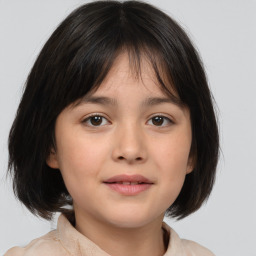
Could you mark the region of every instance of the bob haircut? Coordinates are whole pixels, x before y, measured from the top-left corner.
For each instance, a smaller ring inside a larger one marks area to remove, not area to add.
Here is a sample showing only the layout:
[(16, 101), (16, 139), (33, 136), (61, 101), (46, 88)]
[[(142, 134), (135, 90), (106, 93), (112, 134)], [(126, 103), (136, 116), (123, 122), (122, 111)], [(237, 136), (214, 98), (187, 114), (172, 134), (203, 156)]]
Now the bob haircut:
[(135, 71), (136, 76), (140, 76), (140, 66), (142, 58), (149, 61), (162, 88), (167, 95), (187, 107), (190, 111), (192, 135), (191, 155), (193, 159), (194, 167), (193, 171), (186, 176), (182, 190), (173, 204), (166, 210), (166, 216), (181, 219), (197, 210), (208, 197), (212, 189), (214, 183), (219, 151), (219, 141), (218, 130), (211, 93), (208, 87), (206, 76), (199, 55), (186, 34), (178, 24), (163, 12), (148, 4), (137, 1), (95, 1), (80, 7), (71, 13), (55, 30), (42, 49), (28, 77), (23, 95), (9, 135), (9, 162), (8, 169), (13, 179), (13, 187), (15, 195), (32, 213), (50, 220), (55, 212), (72, 213), (68, 205), (72, 205), (72, 199), (67, 190), (59, 170), (53, 170), (45, 162), (52, 149), (55, 149), (55, 125), (56, 119), (63, 109), (72, 104), (76, 103), (89, 92), (98, 88), (106, 76), (118, 55), (124, 51), (128, 53), (131, 68)]

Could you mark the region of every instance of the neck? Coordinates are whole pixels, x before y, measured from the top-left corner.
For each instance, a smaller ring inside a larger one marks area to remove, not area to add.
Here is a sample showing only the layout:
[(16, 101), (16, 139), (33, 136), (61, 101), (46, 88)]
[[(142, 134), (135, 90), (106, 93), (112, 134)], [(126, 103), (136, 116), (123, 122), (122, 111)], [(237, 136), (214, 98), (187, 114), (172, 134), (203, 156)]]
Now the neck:
[(166, 249), (165, 248), (163, 236), (162, 223), (163, 217), (157, 219), (153, 222), (145, 225), (141, 227), (131, 228), (122, 228), (114, 226), (108, 225), (97, 220), (87, 219), (76, 215), (76, 229), (85, 236), (99, 246), (99, 247), (110, 255), (115, 256), (160, 256), (164, 255)]

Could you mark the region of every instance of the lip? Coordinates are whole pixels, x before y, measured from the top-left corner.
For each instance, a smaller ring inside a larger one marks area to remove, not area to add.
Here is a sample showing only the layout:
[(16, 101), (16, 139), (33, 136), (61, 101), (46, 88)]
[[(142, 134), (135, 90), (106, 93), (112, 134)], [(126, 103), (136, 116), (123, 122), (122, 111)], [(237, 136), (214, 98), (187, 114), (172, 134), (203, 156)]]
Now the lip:
[(145, 177), (141, 175), (127, 175), (123, 174), (125, 175), (120, 175), (114, 176), (106, 180), (104, 180), (104, 183), (109, 183), (126, 182), (134, 182), (145, 183), (152, 184), (154, 183)]
[(110, 189), (123, 195), (130, 196), (139, 194), (146, 190), (148, 190), (154, 183), (148, 179), (141, 175), (118, 175), (103, 181), (104, 184), (110, 188)]

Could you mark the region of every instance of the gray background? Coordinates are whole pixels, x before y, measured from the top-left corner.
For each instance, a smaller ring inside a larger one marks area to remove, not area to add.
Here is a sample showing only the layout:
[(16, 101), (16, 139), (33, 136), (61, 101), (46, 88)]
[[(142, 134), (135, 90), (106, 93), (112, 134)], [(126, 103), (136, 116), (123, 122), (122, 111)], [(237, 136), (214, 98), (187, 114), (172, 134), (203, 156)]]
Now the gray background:
[[(240, 256), (256, 256), (255, 244), (256, 240), (256, 141), (256, 86), (255, 82), (256, 64), (256, 0), (171, 0), (167, 1), (151, 0), (149, 2), (159, 7), (177, 20), (187, 30), (200, 52), (204, 61), (210, 84), (218, 106), (221, 139), (222, 155), (219, 163), (217, 180), (212, 194), (207, 204), (194, 214), (181, 221), (166, 220), (182, 237), (194, 240), (209, 248), (219, 256), (225, 255)], [(6, 180), (5, 175), (7, 164), (7, 142), (8, 132), (12, 123), (26, 77), (33, 63), (43, 44), (60, 21), (75, 8), (87, 1), (69, 0), (0, 0), (0, 158), (0, 256), (13, 245), (25, 245), (32, 239), (45, 233), (55, 226), (55, 222), (50, 223), (32, 216), (13, 196), (10, 182)]]

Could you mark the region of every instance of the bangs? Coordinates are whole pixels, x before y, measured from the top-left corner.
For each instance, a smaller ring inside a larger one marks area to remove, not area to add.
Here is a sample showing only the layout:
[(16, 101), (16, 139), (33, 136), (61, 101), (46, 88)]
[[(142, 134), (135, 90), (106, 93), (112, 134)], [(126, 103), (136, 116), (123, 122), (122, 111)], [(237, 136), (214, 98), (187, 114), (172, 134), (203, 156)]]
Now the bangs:
[[(116, 61), (120, 55), (127, 54), (129, 64), (130, 72), (133, 78), (137, 80), (141, 80), (143, 84), (142, 73), (145, 65), (150, 67), (150, 71), (152, 72), (156, 84), (163, 92), (165, 94), (176, 104), (180, 106), (184, 106), (177, 93), (177, 91), (173, 83), (167, 67), (160, 55), (160, 53), (156, 53), (155, 49), (150, 49), (146, 46), (135, 47), (131, 44), (127, 45), (122, 44), (120, 48), (114, 52), (113, 57), (102, 60), (101, 70), (98, 68), (98, 76), (90, 88), (90, 90), (87, 89), (88, 85), (83, 83), (75, 85), (73, 89), (81, 87), (81, 91), (83, 94), (77, 94), (77, 100), (71, 104), (77, 106), (85, 96), (89, 94), (93, 94), (99, 88), (111, 69), (115, 65)], [(85, 89), (83, 93), (83, 88)]]
[[(83, 97), (89, 92), (97, 90), (109, 72), (118, 56), (124, 53), (128, 54), (130, 68), (133, 75), (136, 79), (140, 79), (142, 66), (143, 61), (148, 61), (161, 88), (168, 97), (178, 104), (182, 104), (180, 96), (172, 77), (170, 66), (166, 60), (171, 61), (170, 54), (163, 54), (169, 51), (163, 47), (163, 41), (158, 34), (154, 35), (153, 31), (149, 31), (149, 26), (145, 22), (143, 17), (137, 16), (129, 17), (129, 8), (123, 12), (122, 8), (110, 11), (117, 13), (109, 17), (104, 17), (104, 21), (97, 20), (97, 28), (88, 27), (93, 21), (88, 22), (91, 16), (76, 25), (69, 28), (70, 23), (69, 19), (74, 19), (72, 13), (63, 24), (61, 24), (59, 30), (64, 26), (65, 28), (65, 34), (70, 36), (65, 40), (56, 40), (56, 34), (62, 37), (62, 33), (58, 33), (58, 29), (52, 37), (56, 41), (61, 41), (51, 54), (53, 61), (48, 63), (47, 67), (49, 71), (49, 79), (48, 83), (51, 91), (53, 87), (53, 82), (57, 94), (59, 107), (58, 114), (65, 107), (77, 101)], [(107, 14), (110, 10), (105, 10)], [(53, 45), (53, 41), (48, 43)], [(115, 9), (116, 5), (111, 7)]]

